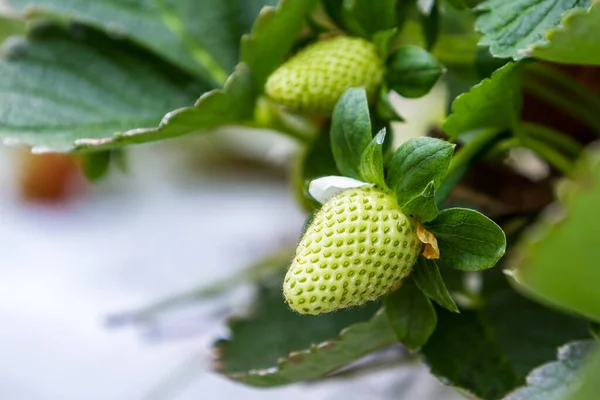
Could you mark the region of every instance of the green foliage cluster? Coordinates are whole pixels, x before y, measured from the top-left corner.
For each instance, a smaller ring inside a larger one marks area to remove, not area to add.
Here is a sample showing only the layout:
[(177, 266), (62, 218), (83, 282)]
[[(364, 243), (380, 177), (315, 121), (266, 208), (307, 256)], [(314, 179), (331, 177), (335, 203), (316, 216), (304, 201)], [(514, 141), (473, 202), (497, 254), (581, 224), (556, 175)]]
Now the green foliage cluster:
[[(292, 254), (287, 248), (227, 281), (167, 301), (134, 314), (139, 323), (170, 308), (219, 294), (245, 280), (258, 286), (251, 313), (230, 322), (230, 337), (216, 342), (216, 370), (234, 380), (253, 386), (268, 387), (324, 378), (368, 354), (399, 343), (420, 356), (435, 376), (475, 398), (527, 400), (595, 400), (600, 353), (594, 351), (600, 314), (600, 270), (594, 250), (599, 239), (600, 163), (592, 138), (600, 133), (600, 99), (597, 82), (571, 73), (575, 68), (600, 68), (600, 1), (596, 0), (114, 0), (9, 0), (12, 10), (0, 19), (1, 52), (0, 58), (0, 136), (6, 144), (23, 144), (38, 152), (80, 153), (89, 179), (101, 179), (120, 158), (125, 146), (214, 131), (222, 125), (272, 129), (297, 140), (301, 150), (293, 171), (294, 190), (309, 215), (321, 206), (307, 191), (311, 180), (329, 176), (345, 176), (366, 182), (393, 193), (402, 212), (415, 218), (436, 240), (440, 257), (420, 257), (400, 288), (364, 306), (316, 316), (298, 315), (282, 301), (281, 284)], [(264, 94), (265, 81), (295, 52), (320, 40), (342, 34), (372, 42), (385, 66), (385, 77), (372, 100), (361, 87), (346, 88), (330, 116), (316, 118), (281, 106)], [(476, 201), (459, 203), (450, 195), (473, 171), (486, 165), (498, 165), (516, 148), (529, 150), (545, 161), (560, 184), (555, 208), (484, 214), (486, 206)], [(390, 92), (409, 98), (424, 97), (441, 80), (449, 90), (449, 114), (434, 136), (409, 140), (394, 149), (392, 124), (413, 118), (391, 105)], [(542, 117), (556, 112), (581, 128), (577, 133)]]

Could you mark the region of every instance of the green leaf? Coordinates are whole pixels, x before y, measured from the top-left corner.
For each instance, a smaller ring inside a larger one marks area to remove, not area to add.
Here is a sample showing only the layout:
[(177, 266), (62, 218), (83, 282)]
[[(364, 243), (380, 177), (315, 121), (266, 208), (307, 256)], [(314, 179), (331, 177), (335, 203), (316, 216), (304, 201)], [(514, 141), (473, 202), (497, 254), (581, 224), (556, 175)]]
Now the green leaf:
[[(393, 28), (384, 31), (380, 31), (374, 34), (371, 40), (373, 44), (377, 49), (379, 56), (383, 59), (387, 59), (389, 52), (390, 47), (393, 43), (397, 36), (398, 32), (398, 28)], [(386, 87), (383, 84), (382, 87)], [(386, 90), (387, 93), (387, 87)]]
[(88, 153), (83, 155), (82, 164), (82, 169), (86, 177), (91, 181), (97, 181), (104, 177), (108, 173), (110, 165), (111, 159), (111, 150), (106, 151), (94, 152)]
[(575, 9), (564, 14), (560, 26), (546, 31), (546, 37), (547, 41), (533, 46), (530, 55), (540, 59), (560, 63), (584, 65), (600, 65), (600, 41), (596, 39), (600, 28), (600, 2), (595, 1), (590, 8), (586, 10), (580, 9)]
[(481, 128), (496, 128), (501, 129), (514, 128), (520, 119), (522, 103), (521, 75), (515, 63), (509, 63), (492, 74), (491, 78), (486, 78), (479, 84), (472, 87), (470, 91), (457, 97), (452, 105), (452, 112), (443, 125), (443, 129), (453, 141), (460, 135), (466, 132)]
[(438, 327), (421, 351), (425, 361), (430, 367), (431, 373), (439, 377), (447, 384), (451, 384), (484, 399), (498, 399), (521, 383), (519, 379), (493, 336), (486, 333), (487, 327), (476, 312), (468, 310), (464, 311), (460, 314), (453, 314), (442, 309), (437, 309)]
[(446, 0), (446, 2), (450, 4), (453, 7), (459, 10), (461, 10), (465, 9), (469, 7), (469, 4), (465, 1), (467, 0)]
[(448, 172), (442, 184), (436, 191), (436, 200), (438, 204), (442, 204), (448, 197), (452, 191), (460, 181), (470, 170), (474, 165), (486, 156), (500, 141), (508, 136), (508, 132), (492, 129), (483, 129), (468, 135), (468, 141), (463, 140), (467, 138), (462, 138), (463, 146), (454, 156)]
[(370, 303), (366, 306), (317, 316), (309, 316), (298, 314), (290, 310), (281, 297), (281, 278), (262, 289), (252, 317), (232, 321), (230, 325), (230, 339), (217, 342), (215, 346), (218, 357), (216, 364), (219, 371), (234, 380), (254, 386), (264, 387), (285, 385), (319, 378), (369, 353), (395, 343), (397, 339), (388, 322), (384, 313), (378, 312), (373, 316), (378, 307), (377, 303)]
[(293, 177), (294, 185), (301, 200), (306, 209), (312, 211), (319, 209), (322, 205), (313, 198), (308, 191), (309, 184), (314, 179), (326, 176), (339, 176), (340, 174), (336, 166), (331, 147), (331, 142), (329, 132), (321, 132), (315, 136), (312, 142), (308, 144), (304, 151), (300, 154), (298, 162), (293, 172)]
[(422, 97), (430, 91), (438, 80), (444, 71), (443, 66), (428, 52), (421, 47), (409, 45), (404, 45), (395, 50), (388, 58), (387, 63), (387, 72), (386, 81), (389, 87), (404, 97), (411, 98)]
[(415, 284), (411, 279), (404, 280), (401, 287), (386, 297), (384, 301), (385, 310), (391, 326), (400, 342), (410, 349), (417, 349), (425, 344), (435, 329), (437, 321), (436, 313), (430, 301)]
[(343, 30), (348, 30), (346, 24), (344, 20), (344, 0), (321, 0), (321, 1), (327, 14), (337, 26)]
[(411, 16), (413, 11), (416, 7), (417, 0), (403, 0), (398, 2), (397, 6), (396, 19), (396, 26), (400, 32), (401, 31)]
[(483, 34), (479, 44), (483, 46), (490, 46), (490, 50), (493, 55), (500, 58), (511, 57), (516, 60), (523, 58), (528, 50), (534, 45), (543, 42), (545, 32), (549, 29), (559, 26), (563, 13), (576, 7), (587, 7), (591, 4), (591, 0), (515, 0), (508, 2), (504, 0), (487, 0), (479, 5), (477, 9), (484, 12), (476, 21), (476, 29)]
[[(101, 131), (89, 135), (87, 128), (79, 126), (72, 137), (60, 136), (65, 141), (59, 149), (55, 144), (50, 149), (59, 151), (80, 150), (98, 150), (133, 144), (162, 140), (196, 132), (206, 132), (223, 125), (248, 124), (252, 125), (255, 101), (258, 94), (256, 87), (256, 76), (252, 76), (247, 64), (241, 63), (227, 81), (224, 88), (204, 93), (193, 107), (181, 108), (168, 113), (156, 128), (159, 116), (170, 110), (193, 102), (190, 98), (183, 104), (178, 103), (159, 111), (137, 107), (135, 112), (153, 115), (152, 122), (129, 120), (127, 126), (105, 127)], [(290, 8), (298, 11), (298, 3), (307, 4), (306, 0), (283, 0), (273, 13), (264, 11), (255, 24), (254, 32), (245, 40), (256, 44), (262, 42), (262, 37), (266, 37), (264, 46), (269, 45), (271, 38), (265, 36), (265, 32), (270, 32), (275, 36), (296, 37), (297, 32), (295, 23), (281, 25), (281, 21), (290, 18)], [(156, 79), (154, 87), (136, 95), (143, 101), (164, 104), (165, 96), (161, 91), (161, 79)], [(136, 68), (140, 69), (152, 67), (148, 61), (140, 60)], [(190, 87), (188, 91), (194, 93), (193, 98), (204, 91), (199, 87)], [(181, 80), (179, 71), (169, 72), (168, 78)], [(93, 69), (96, 64), (102, 64), (105, 60), (98, 60), (98, 63), (86, 63), (85, 68)], [(31, 136), (39, 140), (41, 135), (39, 130), (31, 131)], [(66, 87), (77, 87), (78, 83), (77, 76)], [(180, 88), (178, 92), (181, 97), (187, 92)], [(28, 81), (31, 79), (22, 73), (21, 78)], [(71, 139), (77, 141), (74, 147)], [(270, 27), (280, 27), (279, 31)], [(130, 83), (126, 86), (138, 87)], [(156, 95), (148, 95), (156, 91)], [(104, 105), (95, 108), (102, 109)], [(43, 121), (46, 125), (50, 121)], [(301, 16), (295, 14), (294, 18)], [(2, 132), (0, 123), (0, 135)]]
[(339, 171), (346, 175), (357, 179), (361, 178), (359, 167), (360, 165), (363, 153), (368, 146), (372, 139), (371, 127), (371, 123), (366, 92), (364, 88), (351, 88), (344, 93), (336, 105), (333, 112), (331, 128), (331, 141), (334, 158)]
[(143, 143), (171, 138), (197, 132), (207, 132), (222, 125), (242, 124), (253, 119), (254, 94), (252, 90), (252, 84), (249, 69), (241, 63), (235, 72), (230, 76), (223, 89), (217, 89), (204, 93), (193, 107), (189, 107), (178, 109), (167, 114), (156, 128), (140, 129), (135, 129), (100, 139), (78, 139), (76, 143), (78, 150), (111, 148), (139, 143)]
[(597, 345), (597, 343), (593, 343), (596, 344), (594, 352), (588, 358), (588, 360), (580, 377), (581, 381), (580, 385), (568, 399), (569, 400), (595, 400), (600, 390), (600, 383), (598, 379), (600, 372), (600, 350)]
[(4, 93), (0, 101), (0, 136), (10, 143), (18, 143), (33, 147), (37, 150), (63, 152), (75, 149), (79, 141), (89, 140), (103, 142), (115, 132), (121, 132), (138, 127), (154, 127), (166, 112), (190, 103), (203, 88), (184, 74), (143, 51), (122, 42), (115, 42), (96, 32), (82, 29), (76, 36), (57, 29), (39, 31), (29, 38), (16, 38), (6, 42), (0, 60), (0, 89)]
[(244, 36), (242, 40), (241, 61), (247, 64), (251, 71), (256, 90), (261, 92), (268, 77), (288, 56), (291, 49), (304, 25), (305, 18), (316, 5), (317, 0), (281, 0), (276, 8), (272, 7), (267, 7), (262, 10), (252, 29), (252, 34)]
[(361, 159), (360, 168), (360, 172), (363, 180), (374, 184), (381, 188), (386, 188), (383, 167), (383, 150), (382, 150), (386, 135), (386, 129), (384, 128), (376, 135), (364, 151)]
[(585, 322), (552, 311), (520, 296), (509, 286), (500, 270), (494, 269), (483, 273), (483, 289), (481, 295), (480, 308), (473, 310), (461, 310), (461, 314), (453, 314), (438, 307), (438, 323), (435, 331), (421, 351), (433, 374), (441, 378), (445, 383), (464, 389), (482, 399), (498, 399), (525, 383), (525, 377), (534, 368), (555, 358), (556, 349), (564, 343), (588, 337)]
[(346, 25), (356, 32), (369, 39), (377, 32), (391, 29), (395, 27), (396, 4), (396, 0), (380, 0), (376, 1), (368, 0), (343, 0), (343, 14)]
[(376, 111), (378, 116), (383, 120), (388, 121), (403, 122), (404, 120), (392, 104), (389, 97), (389, 92), (387, 87), (384, 84), (381, 88), (378, 99), (376, 105)]
[(21, 35), (26, 33), (27, 29), (26, 23), (21, 19), (16, 18), (12, 16), (0, 15), (0, 43), (4, 42), (4, 40), (10, 36), (15, 35)]
[(127, 37), (187, 71), (212, 83), (213, 87), (222, 85), (238, 61), (240, 37), (250, 29), (253, 20), (265, 3), (271, 3), (275, 0), (261, 1), (233, 0), (228, 1), (214, 0), (98, 0), (94, 1), (82, 0), (10, 0), (10, 4), (30, 17), (50, 17), (73, 20)]
[(561, 194), (564, 203), (560, 214), (549, 212), (537, 225), (530, 235), (521, 241), (513, 262), (510, 266), (513, 276), (526, 293), (541, 301), (570, 311), (579, 313), (595, 321), (600, 321), (600, 292), (596, 284), (600, 281), (600, 273), (595, 252), (600, 238), (596, 223), (600, 218), (600, 164), (597, 150), (586, 155), (572, 181), (563, 182)]
[(565, 400), (569, 399), (572, 392), (581, 384), (579, 375), (594, 346), (594, 341), (579, 341), (577, 342), (572, 342), (560, 347), (557, 352), (557, 360), (540, 366), (533, 370), (527, 377), (527, 386), (520, 388), (506, 396), (504, 400)]
[(436, 194), (435, 185), (435, 181), (430, 181), (421, 194), (404, 203), (399, 204), (404, 213), (416, 217), (421, 222), (428, 222), (433, 220), (438, 216), (439, 212), (436, 201), (435, 192)]
[(438, 242), (440, 253), (440, 258), (437, 262), (443, 267), (448, 267), (466, 271), (478, 271), (493, 267), (505, 253), (506, 247), (506, 237), (502, 229), (486, 216), (474, 210), (461, 208), (449, 208), (441, 211), (436, 219), (426, 225), (426, 229), (433, 233)]
[(443, 280), (435, 260), (429, 260), (423, 257), (419, 257), (411, 275), (412, 278), (415, 283), (423, 293), (443, 307), (453, 312), (458, 313), (459, 311), (454, 301), (450, 295)]
[(396, 151), (391, 160), (387, 177), (388, 186), (398, 194), (398, 204), (403, 204), (422, 194), (429, 183), (434, 180), (435, 188), (439, 187), (445, 175), (453, 153), (455, 145), (442, 140), (426, 137), (421, 137), (406, 141)]
[(421, 12), (421, 23), (425, 39), (426, 47), (429, 50), (434, 49), (433, 48), (436, 43), (439, 36), (440, 30), (440, 12), (439, 7), (438, 0), (435, 0), (428, 2), (432, 5), (428, 12)]

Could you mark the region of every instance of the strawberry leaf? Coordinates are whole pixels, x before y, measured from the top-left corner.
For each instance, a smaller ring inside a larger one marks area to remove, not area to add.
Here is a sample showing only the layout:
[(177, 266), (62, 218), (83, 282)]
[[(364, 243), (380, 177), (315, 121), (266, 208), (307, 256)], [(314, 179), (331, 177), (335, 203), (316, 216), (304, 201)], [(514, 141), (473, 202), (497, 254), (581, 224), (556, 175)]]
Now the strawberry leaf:
[(483, 34), (479, 44), (485, 46), (490, 46), (490, 50), (493, 55), (500, 58), (511, 57), (516, 60), (523, 58), (532, 45), (543, 42), (545, 33), (548, 29), (558, 27), (564, 12), (577, 7), (587, 7), (591, 4), (591, 0), (516, 0), (508, 2), (504, 0), (487, 0), (479, 5), (477, 9), (485, 12), (477, 18), (476, 28)]
[(562, 186), (563, 209), (561, 214), (557, 216), (549, 212), (546, 217), (538, 222), (533, 234), (523, 239), (519, 245), (514, 261), (510, 266), (513, 275), (522, 290), (540, 301), (583, 315), (595, 321), (600, 321), (600, 294), (595, 284), (600, 278), (600, 272), (593, 252), (597, 245), (597, 228), (595, 223), (600, 217), (600, 211), (597, 206), (600, 201), (600, 164), (597, 152), (591, 152), (584, 157), (580, 167), (573, 180), (564, 182)]
[(381, 88), (377, 101), (376, 108), (377, 116), (385, 121), (392, 121), (403, 122), (404, 120), (402, 117), (391, 103), (389, 96), (389, 92), (387, 87), (384, 84)]
[(457, 313), (459, 311), (454, 301), (450, 295), (445, 285), (435, 260), (429, 260), (423, 257), (419, 257), (411, 275), (415, 283), (423, 293), (443, 307), (453, 312)]
[(14, 16), (0, 15), (0, 43), (4, 42), (4, 40), (10, 36), (15, 35), (24, 35), (27, 31), (27, 26), (25, 21), (21, 19)]
[(581, 384), (579, 373), (587, 360), (595, 343), (591, 341), (580, 341), (569, 343), (560, 347), (557, 353), (557, 360), (540, 366), (529, 373), (526, 379), (527, 386), (520, 388), (506, 396), (504, 400), (532, 400), (536, 399), (553, 400), (561, 400), (570, 399), (569, 395)]
[(386, 81), (389, 87), (404, 97), (411, 98), (422, 97), (430, 91), (443, 73), (444, 69), (442, 65), (428, 52), (421, 47), (409, 45), (405, 45), (398, 48), (388, 57)]
[(0, 101), (0, 136), (8, 143), (22, 144), (33, 147), (37, 151), (72, 151), (77, 147), (76, 142), (83, 139), (102, 142), (116, 133), (139, 127), (151, 127), (159, 123), (161, 116), (170, 110), (189, 104), (203, 88), (180, 71), (162, 62), (157, 58), (126, 43), (113, 41), (102, 34), (84, 29), (75, 35), (59, 29), (46, 29), (35, 33), (29, 38), (14, 38), (6, 42), (0, 62), (0, 86), (5, 94)]
[(600, 2), (595, 1), (589, 9), (574, 9), (564, 14), (560, 26), (547, 31), (546, 36), (547, 41), (533, 46), (530, 53), (534, 57), (545, 60), (560, 63), (587, 65), (600, 65), (600, 42), (597, 38), (597, 35), (600, 30)]
[(351, 88), (344, 93), (336, 105), (333, 112), (331, 127), (331, 140), (332, 150), (337, 167), (343, 174), (357, 179), (361, 179), (360, 167), (362, 156), (372, 139), (370, 115), (366, 92), (364, 88)]
[(402, 286), (384, 299), (385, 311), (390, 324), (400, 342), (410, 349), (416, 349), (425, 344), (435, 329), (437, 321), (436, 313), (429, 299), (419, 289), (410, 278), (402, 282)]
[(396, 0), (380, 0), (376, 1), (368, 0), (343, 0), (343, 9), (342, 13), (346, 26), (354, 32), (359, 34), (369, 39), (378, 32), (395, 28)]
[(46, 17), (72, 20), (124, 36), (185, 70), (189, 73), (212, 83), (214, 87), (222, 85), (233, 70), (238, 60), (240, 38), (244, 33), (249, 32), (254, 19), (264, 4), (275, 4), (276, 0), (263, 0), (259, 1), (235, 0), (226, 1), (216, 0), (201, 1), (191, 0), (163, 0), (159, 1), (119, 0), (97, 0), (93, 1), (81, 0), (9, 0), (10, 4), (30, 18)]
[(321, 0), (321, 4), (322, 3), (327, 14), (336, 25), (340, 28), (344, 30), (348, 30), (348, 29), (344, 20), (344, 0)]
[(478, 303), (479, 307), (468, 310), (461, 310), (460, 314), (451, 313), (441, 308), (437, 308), (438, 320), (437, 328), (421, 351), (425, 361), (430, 367), (432, 373), (448, 384), (461, 388), (479, 398), (486, 399), (499, 399), (525, 383), (525, 378), (532, 369), (555, 358), (556, 349), (566, 342), (588, 337), (586, 322), (565, 315), (559, 314), (526, 299), (517, 294), (508, 284), (504, 275), (496, 268), (483, 273), (483, 286)]
[(230, 326), (230, 339), (217, 342), (215, 346), (218, 357), (216, 365), (218, 371), (231, 379), (253, 386), (265, 387), (286, 385), (301, 381), (317, 379), (371, 352), (388, 346), (396, 342), (396, 338), (383, 312), (375, 313), (378, 307), (377, 303), (370, 303), (366, 306), (317, 316), (310, 316), (298, 314), (292, 311), (281, 299), (281, 278), (261, 288), (253, 316), (231, 321)]
[(81, 138), (76, 140), (76, 150), (93, 150), (104, 149), (133, 144), (162, 140), (196, 132), (207, 132), (220, 126), (237, 123), (242, 124), (253, 119), (253, 102), (255, 98), (252, 89), (251, 77), (248, 68), (241, 64), (236, 71), (230, 76), (223, 89), (217, 89), (204, 93), (193, 107), (180, 108), (167, 114), (156, 128), (134, 129), (98, 139)]
[[(223, 125), (252, 123), (254, 116), (254, 105), (258, 92), (253, 82), (253, 76), (247, 65), (241, 62), (222, 88), (204, 93), (193, 107), (182, 108), (207, 89), (206, 85), (200, 85), (171, 67), (162, 72), (152, 70), (166, 68), (160, 60), (139, 56), (140, 51), (128, 45), (125, 50), (105, 38), (103, 47), (79, 38), (80, 34), (56, 44), (48, 38), (30, 39), (31, 51), (11, 59), (7, 57), (0, 61), (0, 71), (5, 71), (1, 76), (8, 80), (8, 72), (26, 65), (32, 72), (22, 73), (6, 82), (11, 91), (21, 92), (23, 106), (12, 107), (15, 112), (0, 118), (0, 137), (9, 138), (10, 142), (21, 143), (50, 151), (101, 150), (125, 145), (162, 140), (196, 132), (206, 132)], [(307, 4), (304, 0), (285, 0), (276, 8), (274, 13), (264, 12), (255, 27), (256, 41), (260, 43), (261, 32), (270, 31), (272, 26), (280, 27), (275, 36), (296, 37), (299, 29), (296, 24), (281, 23), (281, 19), (304, 17), (287, 12), (289, 6), (296, 10), (297, 3)], [(70, 87), (70, 95), (86, 99), (86, 103), (75, 101), (62, 101), (60, 88)], [(42, 56), (51, 58), (55, 66), (50, 66)], [(108, 69), (99, 70), (96, 65), (108, 65)], [(116, 88), (114, 82), (129, 82)], [(115, 90), (124, 96), (114, 95)], [(40, 68), (45, 73), (35, 73)], [(168, 113), (161, 121), (160, 116)]]
[(88, 153), (83, 155), (82, 160), (82, 170), (87, 178), (91, 181), (95, 181), (99, 180), (105, 176), (108, 172), (110, 167), (111, 159), (111, 155), (112, 155), (110, 150), (106, 150), (104, 151), (94, 152)]
[(397, 193), (398, 204), (404, 204), (416, 197), (420, 196), (432, 180), (436, 189), (440, 186), (448, 168), (455, 146), (442, 140), (425, 137), (420, 138), (411, 139), (401, 145), (396, 151), (391, 160), (387, 177), (388, 186)]
[(440, 9), (439, 0), (429, 0), (422, 2), (418, 2), (417, 5), (425, 2), (428, 8), (422, 9), (419, 7), (422, 30), (424, 35), (427, 49), (432, 50), (438, 39), (440, 32), (441, 23), (440, 20)]
[(331, 140), (328, 132), (319, 132), (308, 145), (305, 151), (300, 155), (300, 159), (293, 173), (293, 182), (297, 192), (300, 196), (301, 202), (307, 210), (312, 211), (319, 209), (322, 205), (318, 202), (309, 194), (308, 190), (310, 182), (317, 178), (328, 176), (339, 176), (340, 174), (333, 158), (333, 154), (331, 148)]
[(506, 247), (506, 237), (502, 229), (486, 216), (474, 210), (459, 208), (449, 208), (441, 211), (438, 217), (433, 221), (425, 225), (428, 230), (433, 233), (438, 242), (441, 257), (438, 261), (439, 265), (465, 271), (477, 271), (493, 267), (505, 253)]
[(431, 181), (425, 188), (421, 194), (402, 204), (400, 206), (404, 213), (417, 218), (421, 222), (428, 222), (435, 219), (438, 216), (439, 212), (436, 201), (435, 192), (435, 182)]
[(453, 141), (460, 135), (469, 131), (482, 128), (494, 128), (503, 129), (515, 127), (520, 118), (522, 103), (521, 76), (515, 63), (509, 63), (492, 74), (491, 78), (486, 78), (479, 84), (472, 87), (470, 91), (457, 97), (452, 104), (452, 112), (443, 125), (443, 129)]
[(600, 383), (597, 378), (598, 378), (600, 371), (600, 351), (598, 348), (597, 343), (594, 343), (595, 350), (588, 358), (588, 360), (580, 376), (581, 382), (579, 386), (572, 394), (569, 398), (569, 400), (587, 400), (596, 398), (600, 388)]
[(446, 2), (450, 4), (453, 7), (457, 9), (462, 10), (468, 8), (469, 8), (469, 1), (467, 0), (446, 0)]
[(360, 168), (360, 172), (363, 179), (367, 182), (373, 183), (381, 188), (386, 188), (385, 183), (383, 167), (383, 145), (386, 135), (386, 129), (384, 128), (376, 135), (364, 151), (361, 159)]

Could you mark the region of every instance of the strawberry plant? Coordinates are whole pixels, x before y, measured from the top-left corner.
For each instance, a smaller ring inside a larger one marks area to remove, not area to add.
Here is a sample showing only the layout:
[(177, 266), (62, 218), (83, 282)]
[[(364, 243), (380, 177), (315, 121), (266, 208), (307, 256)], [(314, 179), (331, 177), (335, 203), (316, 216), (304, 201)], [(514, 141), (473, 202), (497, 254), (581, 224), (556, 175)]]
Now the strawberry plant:
[[(295, 140), (297, 153), (289, 168), (291, 188), (308, 219), (297, 240), (224, 282), (175, 297), (130, 315), (140, 325), (174, 308), (195, 303), (250, 281), (257, 291), (246, 314), (228, 322), (229, 334), (215, 343), (215, 371), (232, 380), (261, 388), (338, 377), (345, 368), (373, 352), (357, 369), (363, 372), (377, 369), (378, 350), (402, 345), (409, 355), (393, 361), (398, 364), (419, 358), (438, 379), (475, 399), (596, 399), (600, 354), (595, 350), (600, 320), (600, 268), (593, 250), (600, 239), (600, 161), (596, 141), (600, 130), (600, 0), (159, 0), (9, 0), (10, 8), (0, 19), (3, 46), (0, 59), (0, 136), (7, 145), (22, 145), (37, 153), (69, 153), (92, 181), (100, 179), (121, 163), (128, 146), (195, 134), (218, 135), (221, 126), (244, 128), (250, 141), (258, 127)], [(410, 99), (442, 97), (448, 114), (425, 131), (397, 129), (417, 118), (406, 105)]]

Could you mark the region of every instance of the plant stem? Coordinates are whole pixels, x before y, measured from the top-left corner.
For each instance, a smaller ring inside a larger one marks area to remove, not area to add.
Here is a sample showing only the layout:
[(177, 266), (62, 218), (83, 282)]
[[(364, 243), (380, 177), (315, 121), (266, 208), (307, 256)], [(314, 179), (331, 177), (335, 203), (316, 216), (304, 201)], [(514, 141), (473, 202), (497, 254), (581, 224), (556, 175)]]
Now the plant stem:
[(516, 147), (519, 147), (520, 143), (520, 139), (515, 137), (510, 137), (502, 140), (487, 153), (486, 154), (486, 158), (494, 158), (497, 156), (502, 155), (508, 151)]
[(470, 142), (458, 151), (453, 158), (449, 166), (446, 177), (452, 175), (462, 167), (469, 164), (477, 158), (484, 149), (503, 132), (496, 129), (489, 129), (479, 134)]
[(552, 147), (543, 142), (528, 136), (527, 138), (522, 138), (521, 143), (523, 146), (533, 151), (554, 167), (566, 175), (572, 172), (574, 165), (572, 161)]
[(565, 134), (549, 127), (534, 123), (524, 121), (521, 123), (521, 127), (527, 134), (527, 136), (544, 141), (571, 156), (576, 157), (580, 154), (583, 149), (583, 146), (573, 139)]
[(525, 87), (537, 97), (541, 99), (545, 100), (563, 110), (580, 119), (596, 130), (597, 133), (600, 134), (600, 109), (597, 113), (591, 110), (584, 108), (581, 104), (566, 97), (544, 84), (530, 80), (526, 80), (524, 83)]
[(592, 107), (591, 111), (600, 112), (600, 97), (570, 75), (558, 69), (543, 63), (533, 63), (528, 66), (527, 69), (535, 74), (544, 78), (551, 82), (561, 89), (561, 90), (568, 91), (580, 97), (584, 102)]
[(276, 131), (296, 140), (303, 144), (309, 144), (311, 141), (311, 135), (308, 133), (294, 128), (284, 124), (268, 125), (259, 124), (255, 123), (245, 123), (244, 126), (259, 129), (267, 129)]
[(469, 167), (485, 154), (504, 132), (504, 131), (496, 129), (488, 129), (483, 131), (457, 152), (453, 158), (450, 164), (444, 181), (436, 193), (436, 200), (437, 204), (443, 203), (467, 171)]

